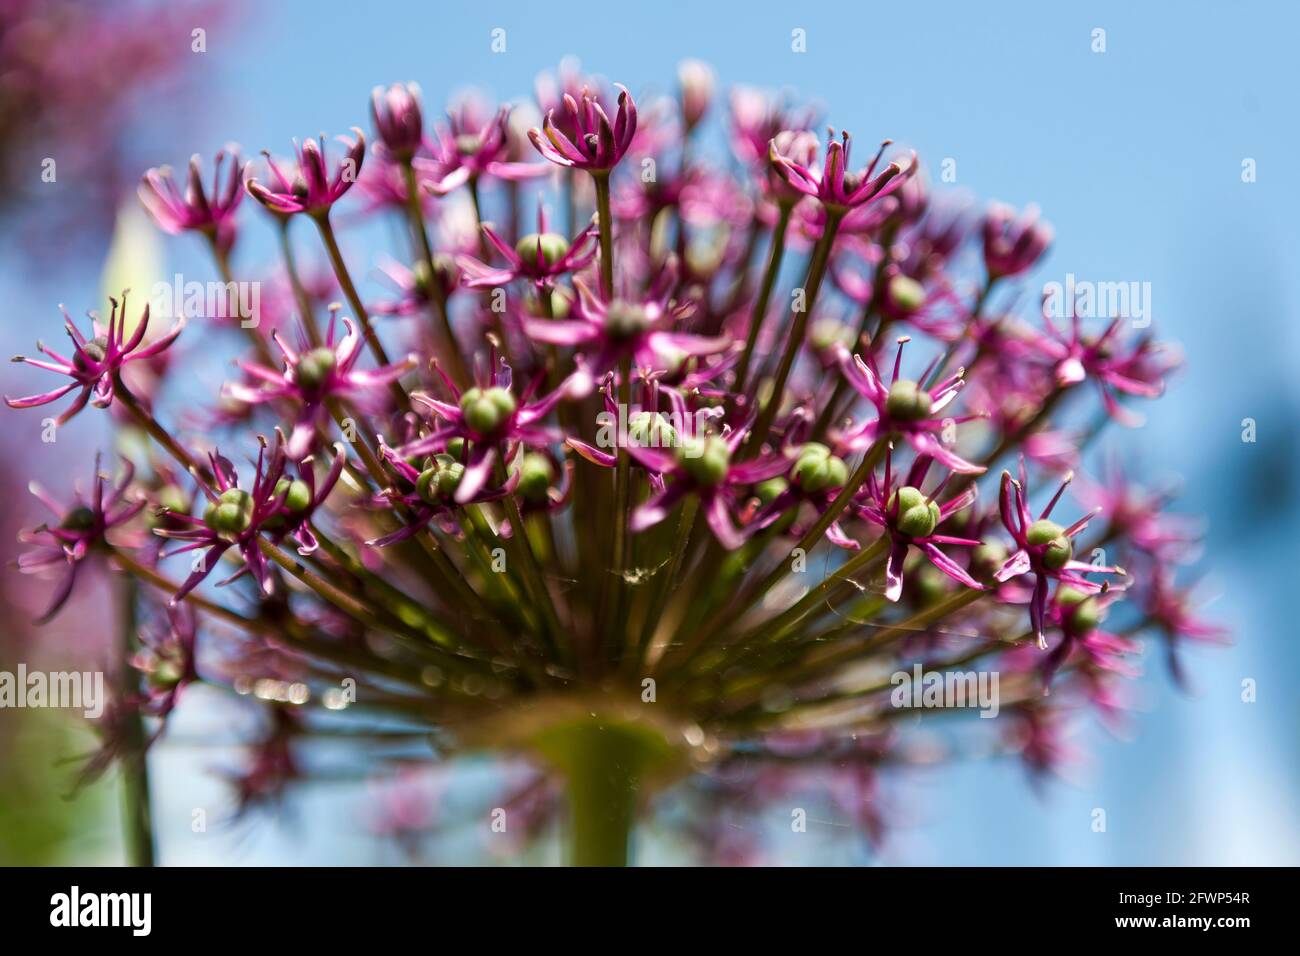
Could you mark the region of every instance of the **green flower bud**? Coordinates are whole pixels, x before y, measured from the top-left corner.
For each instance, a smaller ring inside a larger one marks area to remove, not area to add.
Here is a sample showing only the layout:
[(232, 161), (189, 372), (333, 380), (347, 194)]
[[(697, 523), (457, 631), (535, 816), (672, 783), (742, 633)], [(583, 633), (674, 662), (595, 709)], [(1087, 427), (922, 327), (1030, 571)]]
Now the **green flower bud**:
[(630, 338), (645, 330), (649, 322), (645, 309), (636, 303), (630, 303), (621, 299), (615, 299), (609, 303), (605, 320), (606, 331), (611, 337), (621, 339)]
[(561, 235), (553, 233), (534, 234), (523, 236), (517, 243), (515, 249), (525, 266), (531, 267), (536, 264), (539, 244), (543, 261), (547, 267), (553, 267), (569, 250), (569, 242)]
[(465, 440), (461, 437), (454, 437), (448, 440), (446, 448), (446, 454), (459, 461), (464, 459), (464, 450)]
[(891, 385), (886, 402), (886, 411), (891, 417), (903, 421), (917, 421), (925, 418), (929, 415), (932, 404), (931, 396), (914, 381), (900, 379)]
[(846, 347), (852, 347), (854, 334), (852, 329), (843, 323), (833, 318), (823, 318), (815, 321), (810, 328), (809, 339), (813, 349), (818, 352), (826, 351), (838, 344), (842, 344)]
[(905, 486), (895, 491), (887, 503), (891, 510), (897, 501), (898, 507), (897, 530), (910, 537), (921, 538), (932, 534), (937, 526), (940, 518), (940, 509), (936, 502), (928, 501), (920, 490), (911, 486)]
[(465, 133), (456, 136), (454, 141), (457, 149), (462, 155), (467, 156), (475, 154), (482, 148), (483, 144), (481, 137), (476, 134), (470, 133)]
[(1009, 556), (1007, 549), (1000, 541), (995, 540), (984, 542), (972, 550), (972, 566), (975, 577), (991, 577), (1005, 562)]
[(725, 441), (716, 435), (701, 439), (697, 438), (687, 439), (679, 449), (679, 460), (686, 471), (698, 484), (705, 486), (715, 486), (724, 480), (729, 469), (730, 459), (730, 451)]
[(916, 280), (903, 275), (896, 275), (890, 281), (887, 288), (887, 293), (890, 303), (899, 310), (908, 313), (916, 312), (925, 302), (926, 294), (923, 286)]
[(169, 511), (182, 514), (187, 513), (187, 502), (183, 491), (177, 485), (169, 484), (161, 488), (157, 495), (157, 506)]
[(336, 367), (336, 357), (333, 349), (321, 346), (302, 354), (294, 372), (295, 382), (305, 389), (312, 390), (320, 388), (327, 380)]
[(915, 587), (919, 602), (922, 607), (932, 606), (948, 593), (950, 585), (950, 580), (947, 576), (932, 565), (927, 562), (920, 565), (910, 579)]
[(1073, 557), (1072, 542), (1064, 533), (1064, 529), (1054, 522), (1042, 519), (1031, 524), (1026, 533), (1026, 539), (1031, 546), (1045, 546), (1042, 557), (1044, 566), (1051, 570), (1061, 570)]
[(520, 494), (529, 502), (540, 503), (545, 501), (554, 476), (554, 472), (550, 460), (544, 455), (534, 452), (529, 452), (524, 455), (519, 467), (520, 475), (518, 486)]
[(148, 675), (149, 682), (156, 687), (162, 689), (170, 689), (180, 682), (183, 676), (182, 668), (178, 662), (164, 657), (158, 661), (154, 668)]
[(79, 350), (74, 353), (74, 364), (80, 371), (87, 371), (87, 359), (96, 362), (101, 362), (106, 358), (108, 343), (107, 336), (96, 336), (85, 343)]
[(497, 386), (486, 389), (472, 388), (463, 394), (460, 403), (460, 408), (465, 418), (466, 424), (478, 435), (492, 435), (504, 426), (515, 413), (517, 407), (514, 397), (506, 390)]
[(628, 442), (636, 447), (649, 448), (660, 448), (673, 447), (677, 440), (676, 431), (662, 413), (641, 411), (632, 415), (628, 422)]
[(1101, 609), (1094, 597), (1087, 597), (1074, 608), (1069, 619), (1069, 624), (1072, 630), (1078, 633), (1087, 633), (1093, 631), (1101, 622)]
[(445, 454), (438, 454), (428, 461), (425, 468), (417, 479), (416, 490), (421, 499), (430, 504), (439, 504), (452, 499), (464, 473), (464, 465)]
[(240, 533), (247, 529), (251, 523), (254, 506), (253, 500), (247, 492), (237, 488), (231, 488), (222, 492), (216, 502), (209, 503), (204, 514), (205, 523), (212, 529), (224, 535), (231, 535)]
[(1064, 530), (1061, 526), (1047, 519), (1041, 519), (1032, 523), (1026, 531), (1026, 539), (1031, 546), (1041, 546), (1062, 535)]
[(762, 482), (755, 486), (754, 493), (762, 505), (768, 505), (788, 489), (789, 483), (785, 478), (778, 476)]
[(95, 522), (95, 516), (93, 510), (86, 506), (79, 506), (66, 514), (60, 523), (59, 527), (64, 530), (85, 532), (93, 529)]
[(827, 447), (819, 443), (808, 443), (801, 449), (791, 472), (792, 480), (806, 492), (814, 494), (843, 486), (848, 478), (847, 468), (842, 459), (832, 455)]
[(275, 498), (285, 493), (284, 508), (292, 514), (299, 514), (306, 511), (312, 502), (312, 495), (309, 486), (303, 480), (282, 478), (277, 481), (274, 491)]
[(445, 253), (434, 253), (434, 267), (432, 273), (426, 261), (419, 260), (413, 268), (415, 290), (419, 297), (426, 301), (432, 298), (436, 290), (445, 295), (455, 289), (459, 278), (459, 271), (452, 256)]

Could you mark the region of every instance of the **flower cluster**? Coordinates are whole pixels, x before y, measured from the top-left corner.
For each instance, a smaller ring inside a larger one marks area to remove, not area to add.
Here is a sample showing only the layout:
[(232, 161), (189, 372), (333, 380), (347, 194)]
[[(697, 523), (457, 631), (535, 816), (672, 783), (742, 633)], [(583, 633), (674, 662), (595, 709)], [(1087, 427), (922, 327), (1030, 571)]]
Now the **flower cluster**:
[[(973, 667), (1001, 672), (1000, 741), (1039, 770), (1056, 769), (1067, 715), (1088, 703), (1116, 718), (1144, 635), (1176, 648), (1223, 635), (1196, 615), (1178, 569), (1195, 557), (1195, 530), (1115, 466), (1090, 479), (1089, 442), (1163, 390), (1174, 354), (1118, 319), (1060, 327), (1013, 311), (1053, 235), (1036, 213), (992, 205), (981, 217), (930, 194), (918, 157), (885, 141), (865, 168), (852, 169), (848, 133), (821, 142), (810, 110), (741, 89), (721, 116), (711, 71), (695, 62), (682, 68), (678, 100), (643, 103), (572, 66), (538, 84), (540, 127), (523, 133), (510, 108), (463, 101), (430, 129), (418, 88), (399, 84), (372, 94), (373, 146), (356, 130), (333, 161), (322, 138), (296, 146), (296, 162), (234, 167), (205, 192), (196, 159), (184, 194), (160, 171), (147, 174), (140, 194), (163, 230), (208, 235), (218, 268), (239, 276), (241, 188), (258, 200), (276, 229), (309, 220), (344, 303), (326, 308), (291, 257), (284, 264), (294, 316), (267, 337), (257, 328), (208, 330), (216, 343), (241, 333), (247, 350), (219, 395), (202, 395), (170, 365), (147, 396), (135, 395), (122, 367), (171, 345), (118, 308), (87, 337), (69, 320), (74, 355), (22, 360), (72, 381), (9, 405), (28, 407), (78, 393), (60, 419), (118, 399), (121, 425), (149, 437), (155, 451), (109, 490), (98, 477), (93, 500), (57, 512), (23, 569), (66, 568), (52, 612), (69, 596), (78, 562), (94, 551), (136, 578), (164, 627), (133, 657), (146, 678), (135, 706), (151, 721), (169, 715), (180, 686), (200, 682), (258, 694), (276, 714), (241, 785), (241, 803), (276, 795), (311, 770), (296, 754), (329, 710), (437, 745), (438, 756), (481, 747), (530, 755), (546, 780), (566, 784), (578, 862), (622, 862), (642, 785), (673, 778), (729, 814), (816, 778), (817, 767), (872, 840), (888, 832), (880, 774), (917, 754), (890, 694), (889, 673)], [(339, 245), (335, 223), (396, 217), (398, 244), (362, 261), (360, 240)], [(354, 278), (378, 262), (403, 291), (399, 303), (376, 299)], [(364, 163), (385, 197), (335, 217)], [(697, 130), (724, 122), (735, 156), (708, 158)], [(222, 403), (202, 428), (177, 410), (207, 399)], [(762, 848), (714, 838), (725, 860), (753, 859)], [(529, 789), (540, 822), (564, 788)], [(629, 156), (654, 160), (651, 182)], [(240, 651), (217, 655), (236, 631)]]

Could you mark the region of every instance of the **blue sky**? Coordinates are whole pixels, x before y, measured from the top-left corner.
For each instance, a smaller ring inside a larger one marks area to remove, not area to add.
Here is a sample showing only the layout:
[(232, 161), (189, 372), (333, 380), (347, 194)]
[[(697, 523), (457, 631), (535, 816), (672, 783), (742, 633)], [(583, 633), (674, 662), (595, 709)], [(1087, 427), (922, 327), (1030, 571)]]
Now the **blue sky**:
[[(984, 199), (1040, 203), (1058, 238), (1040, 277), (1150, 282), (1155, 326), (1184, 345), (1190, 365), (1142, 428), (1121, 437), (1150, 473), (1184, 475), (1187, 508), (1208, 514), (1211, 612), (1237, 629), (1234, 648), (1195, 654), (1190, 667), (1199, 694), (1192, 700), (1169, 688), (1160, 659), (1152, 659), (1135, 741), (1094, 740), (1096, 758), (1086, 782), (1034, 793), (1016, 766), (975, 764), (933, 772), (915, 782), (917, 801), (890, 857), (907, 863), (1300, 863), (1298, 698), (1287, 690), (1300, 669), (1291, 604), (1297, 576), (1290, 559), (1297, 530), (1296, 425), (1297, 291), (1300, 136), (1295, 119), (1297, 8), (1284, 3), (1178, 4), (1131, 3), (875, 4), (708, 3), (566, 3), (260, 3), (255, 18), (212, 31), (199, 71), (212, 82), (211, 103), (198, 117), (183, 103), (157, 102), (155, 119), (176, 115), (192, 132), (156, 160), (179, 165), (192, 151), (208, 154), (227, 140), (283, 153), (292, 137), (368, 125), (365, 101), (373, 84), (417, 79), (431, 105), (470, 85), (504, 99), (528, 94), (535, 74), (573, 53), (586, 68), (641, 91), (670, 89), (677, 61), (692, 56), (713, 63), (722, 82), (790, 88), (823, 104), (826, 119), (868, 143), (887, 136), (915, 148), (933, 171), (944, 158), (955, 159), (959, 186)], [(84, 290), (43, 290), (5, 267), (0, 288), (40, 309)], [(1248, 416), (1258, 421), (1258, 443), (1242, 444), (1240, 422)], [(1258, 680), (1258, 704), (1239, 701), (1241, 679)], [(1108, 809), (1108, 833), (1092, 833), (1090, 810)], [(791, 30), (806, 30), (807, 53), (791, 52)], [(489, 48), (493, 28), (506, 30), (506, 53)], [(1246, 159), (1255, 160), (1256, 182), (1241, 181)], [(1097, 28), (1105, 30), (1105, 53), (1092, 51)], [(14, 326), (4, 323), (4, 345), (16, 348)]]

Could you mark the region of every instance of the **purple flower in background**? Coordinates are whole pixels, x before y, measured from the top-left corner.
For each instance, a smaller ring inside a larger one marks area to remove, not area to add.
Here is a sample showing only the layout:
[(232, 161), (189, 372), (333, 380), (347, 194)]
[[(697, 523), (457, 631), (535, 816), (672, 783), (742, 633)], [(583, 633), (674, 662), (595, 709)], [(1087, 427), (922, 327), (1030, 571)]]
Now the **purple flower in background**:
[(982, 227), (984, 258), (989, 279), (1012, 277), (1027, 271), (1037, 263), (1052, 241), (1054, 231), (1048, 224), (1039, 222), (1039, 209), (1031, 204), (1017, 220), (1013, 208), (1000, 203), (993, 203), (986, 212)]
[[(236, 146), (216, 153), (211, 190), (206, 192), (202, 182), (200, 157), (196, 154), (189, 161), (187, 185), (184, 194), (180, 193), (169, 167), (152, 168), (146, 172), (138, 189), (142, 204), (162, 229), (171, 234), (193, 231), (209, 236), (223, 255), (228, 254), (234, 243), (236, 234), (235, 215), (244, 194), (242, 179), (243, 169)], [(221, 181), (223, 164), (228, 157), (231, 162), (224, 186)]]
[(73, 382), (47, 392), (16, 399), (5, 397), (10, 408), (30, 408), (54, 402), (76, 389), (81, 389), (73, 402), (56, 420), (56, 425), (62, 426), (90, 402), (97, 407), (108, 407), (113, 401), (117, 377), (129, 362), (149, 359), (165, 351), (182, 331), (185, 323), (183, 318), (166, 334), (144, 345), (149, 324), (149, 309), (147, 305), (128, 338), (126, 330), (126, 294), (120, 301), (110, 298), (111, 312), (106, 326), (91, 312), (92, 334), (89, 339), (76, 328), (70, 315), (64, 309), (65, 329), (73, 345), (73, 357), (67, 358), (38, 341), (37, 347), (49, 360), (15, 356), (12, 360), (71, 377)]
[(251, 177), (245, 184), (249, 193), (273, 213), (285, 216), (304, 212), (314, 216), (324, 215), (355, 183), (361, 170), (365, 154), (365, 138), (361, 130), (353, 127), (354, 138), (339, 136), (338, 140), (346, 146), (346, 154), (331, 177), (327, 163), (325, 139), (323, 135), (317, 140), (309, 139), (300, 146), (295, 140), (296, 167), (288, 177), (269, 153), (264, 153), (273, 181), (270, 187)]
[(525, 279), (540, 287), (551, 286), (562, 276), (581, 270), (591, 263), (597, 252), (597, 226), (592, 223), (570, 243), (564, 236), (551, 232), (544, 207), (539, 203), (536, 232), (524, 236), (512, 247), (487, 225), (481, 227), (491, 246), (507, 261), (504, 268), (493, 267), (471, 256), (463, 255), (456, 260), (466, 277), (465, 284), (472, 288), (501, 286), (517, 279)]
[(1122, 424), (1137, 426), (1142, 418), (1122, 408), (1116, 396), (1116, 392), (1147, 398), (1158, 398), (1164, 391), (1163, 375), (1178, 364), (1178, 359), (1145, 335), (1127, 351), (1121, 350), (1117, 335), (1125, 318), (1116, 316), (1100, 335), (1090, 336), (1084, 333), (1077, 309), (1072, 314), (1069, 333), (1059, 330), (1044, 311), (1047, 333), (1030, 339), (1031, 346), (1053, 360), (1055, 380), (1060, 387), (1069, 387), (1090, 378), (1096, 382), (1109, 416)]
[(544, 175), (548, 169), (543, 163), (510, 162), (509, 107), (503, 106), (487, 119), (482, 116), (476, 103), (470, 100), (448, 114), (448, 123), (438, 125), (429, 146), (431, 158), (417, 157), (414, 164), (425, 180), (426, 188), (436, 195), (444, 195), (462, 185), (486, 176), (508, 181), (519, 181)]
[[(81, 564), (96, 547), (107, 544), (106, 532), (129, 523), (146, 505), (147, 499), (142, 495), (132, 500), (126, 498), (136, 472), (129, 459), (123, 459), (123, 475), (109, 487), (110, 477), (101, 471), (96, 457), (92, 491), (88, 500), (76, 493), (71, 507), (65, 507), (36, 482), (30, 484), (30, 492), (57, 517), (56, 525), (44, 524), (20, 536), (21, 541), (37, 544), (36, 548), (20, 555), (17, 564), (21, 573), (37, 573), (56, 568), (64, 568), (65, 572), (46, 611), (36, 620), (37, 625), (49, 621), (62, 609), (72, 592)], [(118, 542), (126, 546), (138, 544), (128, 536)]]
[(385, 89), (379, 86), (373, 88), (371, 100), (371, 113), (378, 139), (390, 157), (399, 163), (411, 161), (423, 143), (423, 118), (420, 89), (417, 84), (411, 83), (406, 84), (396, 83)]

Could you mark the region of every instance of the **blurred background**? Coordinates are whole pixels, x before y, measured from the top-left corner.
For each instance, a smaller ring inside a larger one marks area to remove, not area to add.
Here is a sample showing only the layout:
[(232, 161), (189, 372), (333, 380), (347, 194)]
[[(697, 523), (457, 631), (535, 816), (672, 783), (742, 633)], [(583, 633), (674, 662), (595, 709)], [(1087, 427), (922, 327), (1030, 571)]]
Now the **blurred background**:
[[(1181, 342), (1189, 364), (1141, 428), (1109, 435), (1146, 478), (1182, 477), (1181, 509), (1207, 517), (1205, 615), (1232, 628), (1234, 646), (1189, 652), (1190, 695), (1174, 687), (1158, 654), (1147, 662), (1128, 739), (1085, 729), (1077, 743), (1091, 755), (1072, 779), (1035, 785), (1014, 762), (969, 761), (890, 779), (883, 801), (892, 832), (876, 851), (846, 840), (833, 812), (812, 813), (808, 835), (790, 834), (787, 815), (774, 815), (765, 861), (794, 864), (1300, 864), (1300, 696), (1285, 689), (1300, 673), (1292, 601), (1296, 594), (1300, 324), (1300, 185), (1294, 99), (1300, 73), (1292, 47), (1300, 16), (1289, 3), (1206, 4), (1020, 3), (844, 6), (777, 3), (549, 3), (327, 5), (289, 0), (252, 4), (4, 3), (0, 54), (0, 345), (9, 355), (61, 334), (57, 302), (76, 314), (103, 305), (105, 266), (114, 230), (135, 238), (132, 262), (109, 264), (109, 276), (208, 272), (197, 242), (150, 242), (133, 195), (145, 167), (210, 156), (227, 141), (284, 154), (293, 138), (369, 126), (366, 100), (373, 85), (418, 80), (431, 113), (454, 92), (477, 86), (501, 101), (529, 96), (535, 76), (567, 56), (637, 92), (672, 92), (677, 62), (690, 56), (713, 64), (721, 83), (791, 89), (865, 144), (884, 136), (916, 148), (935, 180), (944, 160), (955, 160), (956, 185), (982, 199), (1041, 205), (1058, 238), (1036, 277), (1148, 282), (1157, 334)], [(150, 757), (162, 864), (366, 863), (411, 860), (373, 825), (374, 786), (346, 775), (296, 791), (279, 815), (193, 832), (193, 809), (229, 807), (222, 748), (196, 744), (229, 719), (197, 693)], [(60, 714), (0, 712), (0, 863), (119, 861), (114, 780), (84, 790), (71, 802), (68, 758), (91, 749), (94, 740)], [(5, 558), (13, 558), (16, 528), (34, 524), (23, 486), (34, 471), (60, 492), (89, 477), (87, 448), (103, 441), (103, 418), (83, 414), (36, 460), (38, 417), (6, 415), (1, 466)], [(68, 662), (99, 653), (96, 620), (109, 596), (87, 592), (49, 629), (24, 627), (48, 592), (6, 569), (0, 599), (0, 660)], [(447, 828), (415, 857), (424, 863), (494, 861), (478, 836), (495, 767), (471, 761), (417, 784)], [(674, 839), (653, 829), (641, 836), (641, 862), (681, 862)], [(25, 393), (34, 379), (5, 367), (3, 391)], [(272, 238), (264, 228), (239, 257), (253, 263)], [(555, 862), (560, 849), (545, 842), (521, 861)], [(791, 30), (806, 30), (806, 53), (791, 52)], [(1107, 832), (1092, 832), (1093, 808), (1106, 810)], [(43, 159), (57, 159), (57, 181), (42, 181)], [(1242, 442), (1245, 418), (1255, 419), (1258, 440)], [(67, 11), (31, 27), (36, 9)], [(492, 52), (492, 30), (504, 29), (505, 52)], [(1242, 702), (1245, 679), (1257, 684), (1256, 702)]]

